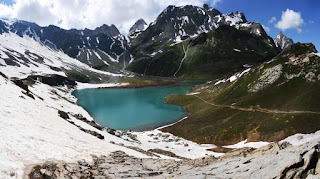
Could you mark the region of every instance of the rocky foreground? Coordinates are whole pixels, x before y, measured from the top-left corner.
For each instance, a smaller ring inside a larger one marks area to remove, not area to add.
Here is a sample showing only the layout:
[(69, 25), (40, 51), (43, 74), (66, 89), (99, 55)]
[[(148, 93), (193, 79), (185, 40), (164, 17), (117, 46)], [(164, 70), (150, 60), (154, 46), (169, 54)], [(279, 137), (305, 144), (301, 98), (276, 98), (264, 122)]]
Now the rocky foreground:
[(257, 149), (247, 148), (234, 150), (221, 157), (217, 158), (210, 156), (193, 160), (181, 160), (177, 161), (168, 159), (143, 159), (130, 156), (121, 151), (114, 152), (107, 156), (94, 157), (93, 161), (89, 162), (82, 160), (75, 163), (53, 162), (48, 162), (30, 167), (26, 172), (29, 177), (33, 179), (40, 178), (142, 178), (228, 178), (314, 178), (318, 178), (320, 169), (320, 163), (318, 163), (319, 145), (319, 139), (294, 148), (289, 142), (280, 143), (272, 143), (264, 147)]

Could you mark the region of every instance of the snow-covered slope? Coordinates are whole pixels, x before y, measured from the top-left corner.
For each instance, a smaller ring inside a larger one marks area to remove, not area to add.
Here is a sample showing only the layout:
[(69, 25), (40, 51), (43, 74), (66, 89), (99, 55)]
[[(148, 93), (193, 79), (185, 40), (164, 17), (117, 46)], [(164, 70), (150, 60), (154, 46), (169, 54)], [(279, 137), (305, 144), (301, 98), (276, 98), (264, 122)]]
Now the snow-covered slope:
[[(10, 172), (14, 172), (16, 178), (22, 178), (23, 172), (26, 166), (49, 159), (70, 161), (82, 159), (90, 159), (91, 155), (105, 155), (116, 150), (122, 150), (141, 157), (147, 156), (120, 146), (114, 145), (106, 141), (101, 140), (89, 134), (82, 132), (75, 126), (58, 116), (58, 109), (75, 113), (80, 114), (92, 120), (88, 113), (74, 103), (76, 99), (70, 95), (63, 94), (63, 88), (59, 89), (54, 88), (39, 83), (35, 85), (30, 90), (36, 97), (33, 99), (23, 93), (23, 90), (10, 81), (0, 76), (0, 126), (1, 124), (0, 133), (1, 144), (0, 163), (0, 178), (6, 178)], [(89, 130), (100, 132), (96, 129), (79, 121), (74, 121), (78, 124)], [(73, 102), (71, 103), (55, 94), (54, 92)], [(70, 115), (70, 121), (76, 119)]]
[[(0, 34), (9, 33), (14, 33), (21, 37), (27, 36), (52, 48), (61, 50), (69, 56), (77, 59), (83, 51), (90, 50), (98, 51), (100, 50), (109, 55), (101, 57), (101, 60), (96, 60), (95, 56), (90, 56), (87, 60), (83, 62), (92, 67), (98, 69), (100, 69), (112, 72), (119, 72), (125, 64), (131, 60), (128, 51), (127, 53), (128, 46), (126, 38), (120, 33), (116, 26), (113, 25), (109, 26), (105, 24), (93, 30), (87, 29), (78, 30), (76, 29), (66, 30), (53, 25), (50, 25), (46, 27), (42, 27), (34, 23), (15, 19), (7, 20), (9, 19), (0, 19)], [(111, 57), (118, 59), (121, 63), (107, 65), (103, 62), (109, 62)]]
[(65, 76), (65, 72), (70, 71), (75, 72), (79, 72), (85, 74), (96, 74), (102, 76), (121, 76), (123, 75), (101, 71), (94, 69), (87, 65), (81, 62), (76, 59), (70, 57), (63, 52), (55, 49), (50, 48), (43, 44), (36, 41), (28, 36), (21, 37), (16, 34), (12, 33), (4, 33), (0, 35), (0, 71), (5, 74), (9, 77), (25, 77), (29, 75), (57, 74)]

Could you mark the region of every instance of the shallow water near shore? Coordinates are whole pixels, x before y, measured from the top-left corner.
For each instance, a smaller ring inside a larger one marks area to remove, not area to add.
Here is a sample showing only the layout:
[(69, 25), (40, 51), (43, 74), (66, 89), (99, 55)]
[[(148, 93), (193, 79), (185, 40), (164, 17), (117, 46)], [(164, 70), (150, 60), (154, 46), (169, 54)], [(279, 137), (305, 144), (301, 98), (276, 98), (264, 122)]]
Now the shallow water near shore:
[(165, 97), (171, 94), (185, 94), (191, 92), (194, 86), (202, 83), (199, 81), (185, 81), (170, 85), (133, 89), (89, 89), (77, 90), (72, 93), (78, 98), (78, 104), (88, 111), (95, 120), (98, 123), (104, 126), (120, 130), (127, 130), (142, 131), (151, 130), (166, 125), (171, 124), (178, 121), (187, 115), (187, 110), (181, 106), (169, 104), (165, 104)]

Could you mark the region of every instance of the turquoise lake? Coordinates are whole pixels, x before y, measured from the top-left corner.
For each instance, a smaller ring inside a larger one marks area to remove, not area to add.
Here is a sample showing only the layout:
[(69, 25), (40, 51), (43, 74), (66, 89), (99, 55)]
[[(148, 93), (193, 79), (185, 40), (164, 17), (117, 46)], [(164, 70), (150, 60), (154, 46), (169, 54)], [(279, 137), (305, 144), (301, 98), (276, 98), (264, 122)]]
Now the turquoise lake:
[(183, 81), (175, 84), (164, 86), (130, 89), (89, 89), (77, 90), (72, 93), (78, 98), (78, 104), (88, 111), (95, 120), (98, 123), (103, 126), (121, 130), (127, 130), (142, 131), (154, 129), (158, 127), (173, 123), (178, 121), (187, 115), (187, 112), (185, 108), (177, 105), (165, 104), (165, 97), (171, 94), (185, 94), (191, 92), (193, 87), (200, 83), (193, 81)]

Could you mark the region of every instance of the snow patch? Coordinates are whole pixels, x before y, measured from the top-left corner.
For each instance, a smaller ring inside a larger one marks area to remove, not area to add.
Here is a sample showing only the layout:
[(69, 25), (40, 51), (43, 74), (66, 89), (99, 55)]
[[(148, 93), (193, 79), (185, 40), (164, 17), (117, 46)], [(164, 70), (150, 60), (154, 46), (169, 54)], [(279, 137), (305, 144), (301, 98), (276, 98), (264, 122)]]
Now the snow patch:
[(126, 86), (130, 84), (128, 83), (111, 83), (99, 84), (95, 84), (85, 83), (77, 82), (77, 90), (88, 89), (104, 88), (115, 87)]
[(253, 148), (259, 148), (265, 146), (269, 144), (269, 142), (247, 142), (247, 138), (246, 140), (240, 142), (236, 144), (232, 145), (222, 146), (226, 148), (236, 149), (248, 147)]

